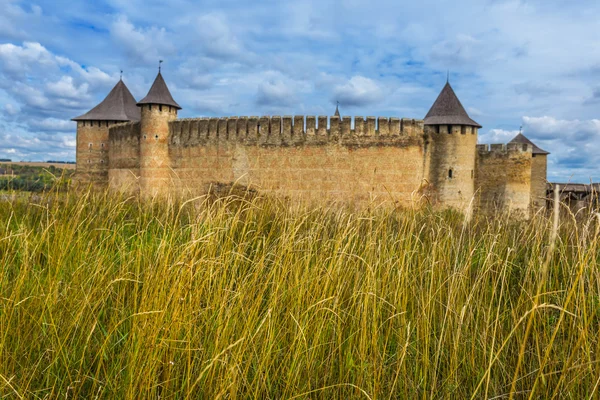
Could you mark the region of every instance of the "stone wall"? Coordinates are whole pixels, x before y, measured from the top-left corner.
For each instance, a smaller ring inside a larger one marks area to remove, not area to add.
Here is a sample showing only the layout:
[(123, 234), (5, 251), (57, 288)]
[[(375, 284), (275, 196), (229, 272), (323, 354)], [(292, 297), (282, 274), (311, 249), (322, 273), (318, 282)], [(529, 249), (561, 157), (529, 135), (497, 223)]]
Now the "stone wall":
[(422, 186), (427, 175), (426, 165), (427, 153), (423, 133), (422, 121), (379, 118), (345, 117), (341, 120), (337, 117), (275, 117), (256, 117), (180, 120), (171, 122), (169, 138), (170, 180), (178, 192), (192, 195), (205, 193), (212, 187), (228, 186), (236, 184), (263, 192), (311, 201), (342, 201), (346, 203), (361, 204), (385, 202), (407, 207), (420, 203)]
[(133, 194), (139, 193), (140, 159), (140, 140), (141, 124), (138, 122), (115, 125), (109, 129), (109, 162), (108, 183), (111, 190)]
[(533, 206), (535, 211), (546, 207), (547, 174), (547, 155), (537, 154), (533, 155), (532, 162), (531, 187), (531, 197)]
[[(458, 126), (423, 127), (423, 121), (399, 118), (300, 116), (205, 118), (176, 120), (176, 109), (154, 105), (142, 107), (142, 122), (111, 126), (78, 126), (78, 172), (102, 174), (102, 165), (107, 164), (106, 177), (111, 189), (141, 194), (147, 197), (162, 195), (193, 196), (207, 194), (211, 189), (224, 190), (237, 186), (275, 195), (309, 201), (341, 202), (359, 205), (385, 203), (405, 207), (419, 206), (425, 199), (440, 207), (450, 207), (465, 211), (472, 200), (482, 213), (492, 213), (498, 210), (527, 213), (532, 202), (545, 194), (546, 156), (532, 157), (531, 145), (476, 145), (477, 129)], [(84, 141), (92, 139), (92, 149), (82, 149)], [(108, 134), (107, 142), (101, 140), (104, 129)], [(104, 143), (96, 154), (95, 143)]]
[(108, 150), (109, 144), (108, 135), (109, 127), (115, 124), (105, 121), (77, 121), (77, 128), (76, 151), (76, 180), (78, 184), (87, 185), (91, 183), (98, 188), (106, 188), (108, 181), (109, 157)]
[(429, 182), (434, 189), (432, 196), (432, 201), (450, 207), (461, 210), (466, 210), (473, 201), (475, 182), (474, 184), (476, 162), (477, 128), (468, 126), (452, 125), (442, 125), (438, 126), (428, 126), (426, 130), (427, 137), (431, 142), (431, 153)]
[(532, 146), (527, 144), (505, 144), (477, 145), (477, 163), (475, 173), (475, 186), (478, 192), (479, 204), (479, 211), (484, 214), (494, 214), (498, 212), (508, 212), (520, 214), (524, 216), (529, 215), (531, 201), (532, 155)]
[(169, 123), (177, 119), (177, 110), (173, 107), (157, 105), (145, 105), (141, 107), (140, 138), (140, 189), (142, 196), (151, 197), (168, 193), (173, 185), (171, 181), (171, 161), (169, 157), (168, 140), (169, 142)]

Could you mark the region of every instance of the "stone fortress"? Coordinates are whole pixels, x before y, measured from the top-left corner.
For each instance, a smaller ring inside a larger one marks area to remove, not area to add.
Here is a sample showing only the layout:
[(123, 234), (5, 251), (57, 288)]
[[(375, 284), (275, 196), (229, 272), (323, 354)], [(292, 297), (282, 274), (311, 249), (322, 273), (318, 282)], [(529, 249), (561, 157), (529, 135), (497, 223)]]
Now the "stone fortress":
[(547, 153), (520, 134), (507, 144), (478, 144), (479, 124), (470, 118), (448, 82), (423, 120), (376, 117), (340, 117), (337, 107), (335, 116), (266, 116), (178, 119), (177, 114), (181, 108), (173, 98), (160, 71), (146, 97), (137, 102), (121, 79), (101, 103), (84, 115), (77, 117), (77, 183), (99, 188), (151, 197), (164, 196), (190, 197), (205, 194), (218, 188), (240, 187), (299, 201), (340, 202), (356, 205), (388, 204), (395, 207), (418, 207), (426, 203), (438, 208), (453, 208), (465, 212), (475, 210), (482, 213), (515, 212), (527, 215), (545, 206)]

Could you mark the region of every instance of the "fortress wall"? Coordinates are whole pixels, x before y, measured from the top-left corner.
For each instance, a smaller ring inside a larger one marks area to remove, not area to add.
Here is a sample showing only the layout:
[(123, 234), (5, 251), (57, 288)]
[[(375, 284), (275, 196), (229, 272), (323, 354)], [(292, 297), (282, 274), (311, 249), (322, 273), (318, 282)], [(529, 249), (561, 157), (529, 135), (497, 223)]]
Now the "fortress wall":
[(476, 160), (477, 128), (457, 125), (442, 125), (438, 126), (426, 126), (426, 133), (431, 142), (431, 155), (429, 181), (435, 191), (431, 199), (436, 203), (461, 210), (466, 210), (474, 197)]
[(547, 182), (547, 155), (537, 154), (532, 157), (531, 189), (531, 201), (535, 211), (541, 208), (546, 208), (546, 200), (547, 192), (546, 194)]
[(527, 144), (505, 144), (477, 145), (476, 187), (478, 190), (480, 211), (485, 214), (493, 214), (497, 212), (516, 212), (525, 216), (529, 215), (531, 196), (532, 146)]
[(173, 107), (151, 104), (141, 106), (140, 141), (140, 190), (142, 195), (149, 198), (157, 196), (169, 195), (171, 187), (171, 168), (169, 156), (168, 145), (170, 137), (170, 122), (176, 120), (177, 116), (177, 110)]
[(303, 116), (243, 117), (177, 120), (169, 123), (169, 157), (171, 161), (173, 185), (177, 192), (195, 195), (206, 193), (211, 187), (238, 184), (266, 193), (309, 200), (341, 201), (362, 204), (372, 201), (391, 201), (398, 205), (411, 206), (420, 200), (420, 189), (425, 177), (426, 153), (422, 121), (367, 117), (357, 117), (352, 125), (351, 118)]
[(106, 187), (108, 180), (108, 165), (109, 161), (108, 146), (108, 136), (109, 126), (114, 125), (114, 123), (103, 121), (77, 121), (77, 128), (76, 159), (76, 180), (81, 184), (86, 185), (92, 183), (99, 188)]
[(140, 159), (140, 122), (134, 123), (127, 123), (115, 125), (109, 129), (109, 157), (108, 184), (110, 189), (120, 192), (124, 192), (134, 194), (139, 193)]

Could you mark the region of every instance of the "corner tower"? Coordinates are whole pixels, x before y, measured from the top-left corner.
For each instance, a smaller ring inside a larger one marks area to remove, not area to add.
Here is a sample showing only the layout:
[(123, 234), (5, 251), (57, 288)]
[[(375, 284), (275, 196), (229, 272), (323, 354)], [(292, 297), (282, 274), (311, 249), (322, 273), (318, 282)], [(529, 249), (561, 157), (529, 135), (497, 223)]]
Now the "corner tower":
[(168, 188), (170, 177), (170, 168), (168, 148), (169, 122), (177, 119), (177, 113), (181, 108), (173, 98), (163, 78), (159, 67), (159, 72), (147, 96), (137, 104), (141, 109), (140, 166), (140, 188), (142, 196), (151, 197), (168, 193)]
[(109, 127), (117, 123), (130, 122), (136, 122), (140, 120), (140, 110), (136, 105), (136, 101), (124, 82), (120, 80), (103, 101), (87, 113), (72, 119), (77, 122), (76, 155), (76, 182), (82, 185), (91, 185), (96, 188), (105, 189), (108, 184), (109, 159), (108, 155), (109, 135)]
[(469, 117), (448, 81), (424, 119), (425, 131), (432, 144), (430, 156), (430, 166), (429, 181), (432, 186), (434, 195), (433, 202), (443, 206), (455, 208), (462, 211), (468, 210), (474, 195), (477, 135), (480, 125)]
[(531, 180), (531, 203), (534, 212), (542, 208), (546, 208), (547, 172), (547, 157), (550, 153), (540, 148), (521, 133), (520, 133), (508, 143), (527, 144), (532, 146)]

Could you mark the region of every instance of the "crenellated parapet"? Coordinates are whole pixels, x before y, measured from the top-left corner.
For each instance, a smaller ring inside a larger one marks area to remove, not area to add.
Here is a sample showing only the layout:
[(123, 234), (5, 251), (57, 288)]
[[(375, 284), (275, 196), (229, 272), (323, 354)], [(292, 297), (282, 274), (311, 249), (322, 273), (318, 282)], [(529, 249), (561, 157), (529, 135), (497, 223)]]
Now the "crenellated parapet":
[(197, 146), (229, 142), (234, 142), (249, 145), (276, 146), (318, 145), (332, 143), (348, 146), (379, 145), (392, 145), (405, 143), (411, 139), (421, 140), (423, 135), (423, 121), (411, 119), (364, 117), (290, 116), (252, 116), (244, 117), (181, 119), (169, 122), (169, 146)]
[(498, 212), (515, 212), (525, 216), (529, 215), (532, 198), (531, 194), (532, 172), (532, 145), (523, 143), (511, 143), (507, 144), (482, 144), (477, 146), (476, 186), (479, 199), (478, 203), (480, 211), (485, 214), (494, 214)]
[(116, 191), (132, 193), (139, 193), (140, 158), (140, 146), (141, 126), (140, 122), (132, 122), (130, 123), (123, 123), (112, 126), (109, 130), (109, 163), (108, 180), (109, 188)]
[(533, 150), (533, 148), (530, 144), (512, 143), (506, 144), (478, 144), (477, 149), (478, 155), (482, 156), (491, 155), (521, 155), (525, 153), (531, 155)]

